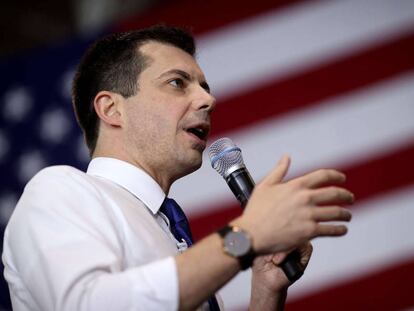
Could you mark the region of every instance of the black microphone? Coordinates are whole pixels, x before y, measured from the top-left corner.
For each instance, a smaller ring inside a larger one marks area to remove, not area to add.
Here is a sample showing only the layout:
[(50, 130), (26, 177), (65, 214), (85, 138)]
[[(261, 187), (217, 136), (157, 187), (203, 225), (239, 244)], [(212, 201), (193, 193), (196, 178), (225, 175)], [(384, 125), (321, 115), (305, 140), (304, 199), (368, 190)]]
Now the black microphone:
[[(223, 177), (233, 193), (244, 209), (249, 199), (254, 188), (255, 184), (244, 163), (241, 153), (241, 149), (234, 144), (230, 138), (221, 138), (216, 141), (210, 146), (208, 151), (212, 167)], [(281, 264), (281, 267), (290, 282), (293, 283), (303, 275), (303, 270), (299, 262), (300, 258), (298, 251), (292, 251)]]

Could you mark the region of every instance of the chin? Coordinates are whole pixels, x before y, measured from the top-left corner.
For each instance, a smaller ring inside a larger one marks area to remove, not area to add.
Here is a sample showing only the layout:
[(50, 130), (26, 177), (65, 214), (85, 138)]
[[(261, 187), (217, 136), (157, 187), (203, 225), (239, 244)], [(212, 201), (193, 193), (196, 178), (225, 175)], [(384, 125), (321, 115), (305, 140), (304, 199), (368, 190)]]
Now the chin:
[(191, 173), (197, 170), (201, 167), (202, 163), (202, 159), (200, 156), (200, 158), (192, 162), (190, 166), (189, 164), (189, 170), (190, 172), (188, 173)]
[(200, 155), (199, 157), (191, 159), (192, 160), (187, 161), (181, 165), (181, 177), (188, 175), (196, 171), (201, 167), (202, 163), (202, 158)]

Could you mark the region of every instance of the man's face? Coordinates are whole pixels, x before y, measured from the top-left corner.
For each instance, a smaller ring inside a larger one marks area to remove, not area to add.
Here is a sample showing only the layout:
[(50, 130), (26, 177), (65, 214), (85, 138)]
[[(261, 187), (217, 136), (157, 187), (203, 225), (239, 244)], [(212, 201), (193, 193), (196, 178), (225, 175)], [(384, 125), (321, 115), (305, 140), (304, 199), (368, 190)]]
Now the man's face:
[(201, 166), (202, 153), (206, 146), (207, 137), (210, 130), (210, 115), (215, 105), (215, 100), (209, 93), (209, 89), (202, 71), (192, 56), (180, 49), (173, 46), (155, 42), (149, 42), (140, 47), (140, 51), (150, 59), (150, 64), (139, 74), (137, 94), (127, 99), (125, 104), (126, 116), (126, 142), (125, 146), (135, 162), (151, 172), (156, 170), (156, 174), (169, 174), (176, 179), (194, 171)]

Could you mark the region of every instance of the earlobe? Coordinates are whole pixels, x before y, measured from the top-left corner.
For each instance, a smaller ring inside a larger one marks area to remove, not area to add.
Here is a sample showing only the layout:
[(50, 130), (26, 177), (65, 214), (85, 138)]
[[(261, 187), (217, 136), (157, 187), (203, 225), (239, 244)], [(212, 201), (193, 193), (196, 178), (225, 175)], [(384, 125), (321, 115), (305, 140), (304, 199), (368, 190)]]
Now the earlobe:
[(97, 114), (101, 121), (111, 126), (120, 127), (122, 124), (120, 105), (120, 100), (119, 95), (111, 92), (105, 91), (101, 91), (95, 96), (94, 103), (94, 107)]

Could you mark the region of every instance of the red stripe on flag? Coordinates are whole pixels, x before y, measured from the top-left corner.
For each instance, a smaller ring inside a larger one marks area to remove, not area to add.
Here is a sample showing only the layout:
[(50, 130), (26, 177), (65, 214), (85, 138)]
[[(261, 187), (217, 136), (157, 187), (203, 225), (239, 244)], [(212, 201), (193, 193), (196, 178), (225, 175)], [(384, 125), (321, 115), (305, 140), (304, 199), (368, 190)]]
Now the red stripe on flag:
[(371, 160), (369, 163), (362, 163), (344, 170), (347, 176), (347, 181), (346, 186), (355, 194), (356, 200), (361, 200), (369, 198), (378, 193), (382, 193), (394, 190), (400, 187), (405, 186), (414, 182), (414, 167), (413, 163), (414, 155), (414, 142), (413, 144), (405, 148), (379, 158)]
[(375, 310), (380, 311), (385, 310), (389, 311), (398, 310), (414, 306), (414, 299), (413, 290), (410, 284), (410, 280), (414, 280), (414, 259), (385, 269), (359, 279), (355, 279), (348, 283), (339, 286), (335, 286), (314, 294), (310, 296), (287, 304), (286, 311), (305, 310), (333, 310), (337, 311), (360, 310)]
[[(347, 181), (344, 186), (354, 192), (356, 196), (357, 203), (363, 200), (374, 196), (378, 194), (394, 190), (400, 187), (414, 183), (414, 169), (412, 163), (414, 156), (414, 143), (404, 148), (371, 160), (348, 168), (341, 169), (347, 176)], [(191, 216), (191, 225), (194, 237), (198, 240), (223, 226), (231, 220), (241, 214), (241, 210), (236, 200), (233, 205), (216, 208), (213, 212), (200, 215)]]
[(143, 27), (159, 23), (163, 23), (191, 28), (194, 33), (198, 34), (206, 32), (255, 15), (266, 12), (270, 10), (279, 9), (298, 2), (303, 2), (303, 0), (281, 0), (277, 1), (271, 0), (250, 1), (241, 3), (239, 0), (225, 0), (227, 1), (215, 0), (206, 1), (202, 0), (183, 0), (167, 3), (162, 3), (162, 6), (156, 7), (151, 11), (135, 16), (116, 26), (116, 31), (124, 31)]
[(414, 32), (408, 35), (374, 48), (369, 49), (357, 54), (287, 78), (281, 81), (270, 81), (271, 83), (246, 94), (239, 94), (224, 102), (219, 102), (213, 116), (213, 136), (217, 136), (227, 131), (233, 131), (241, 127), (250, 125), (255, 122), (264, 120), (289, 111), (311, 105), (317, 104), (321, 101), (341, 94), (359, 89), (414, 68)]

